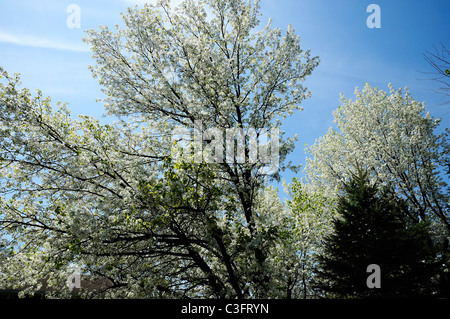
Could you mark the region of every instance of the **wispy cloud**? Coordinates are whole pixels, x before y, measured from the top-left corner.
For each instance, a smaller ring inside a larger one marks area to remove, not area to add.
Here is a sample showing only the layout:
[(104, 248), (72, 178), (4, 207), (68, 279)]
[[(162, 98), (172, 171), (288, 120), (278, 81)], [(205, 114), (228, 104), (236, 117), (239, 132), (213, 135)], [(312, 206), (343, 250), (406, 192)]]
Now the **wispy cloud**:
[(53, 49), (72, 51), (83, 52), (90, 52), (89, 47), (80, 41), (80, 44), (76, 44), (49, 38), (32, 36), (33, 35), (23, 35), (15, 34), (1, 30), (0, 31), (0, 42), (33, 47), (37, 47)]

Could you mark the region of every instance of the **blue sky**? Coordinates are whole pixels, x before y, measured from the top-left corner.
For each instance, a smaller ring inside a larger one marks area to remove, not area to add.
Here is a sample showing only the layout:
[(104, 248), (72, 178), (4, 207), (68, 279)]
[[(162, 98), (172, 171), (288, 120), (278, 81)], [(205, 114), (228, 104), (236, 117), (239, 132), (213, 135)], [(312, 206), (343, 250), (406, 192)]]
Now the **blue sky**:
[[(450, 46), (450, 0), (421, 1), (417, 0), (340, 0), (261, 0), (261, 23), (265, 24), (268, 18), (272, 16), (274, 26), (285, 29), (289, 23), (301, 37), (303, 47), (321, 58), (321, 64), (304, 83), (312, 91), (312, 97), (302, 103), (304, 110), (285, 120), (284, 130), (291, 136), (296, 133), (300, 136), (296, 149), (289, 159), (296, 163), (305, 163), (304, 143), (312, 144), (315, 139), (323, 135), (333, 123), (332, 111), (338, 106), (340, 93), (352, 99), (355, 87), (363, 87), (366, 82), (385, 90), (390, 82), (397, 88), (408, 86), (414, 99), (427, 102), (427, 107), (434, 117), (443, 117), (441, 128), (450, 127), (450, 104), (442, 105), (443, 98), (432, 91), (438, 84), (423, 79), (428, 77), (419, 71), (431, 71), (422, 54), (442, 42)], [(94, 100), (102, 97), (101, 88), (88, 69), (88, 65), (94, 63), (88, 46), (80, 41), (85, 35), (84, 30), (103, 25), (111, 26), (121, 23), (120, 13), (125, 11), (127, 6), (145, 1), (139, 0), (19, 0), (0, 0), (0, 65), (10, 73), (21, 72), (23, 85), (31, 89), (41, 89), (45, 95), (51, 96), (53, 101), (68, 102), (73, 115), (86, 114), (100, 117), (103, 113), (103, 106)], [(380, 6), (381, 28), (368, 29), (366, 21), (370, 14), (365, 10), (371, 2)], [(66, 11), (70, 4), (77, 4), (81, 10), (81, 28), (69, 28), (65, 22), (71, 13)], [(283, 177), (288, 181), (295, 175), (286, 172)]]

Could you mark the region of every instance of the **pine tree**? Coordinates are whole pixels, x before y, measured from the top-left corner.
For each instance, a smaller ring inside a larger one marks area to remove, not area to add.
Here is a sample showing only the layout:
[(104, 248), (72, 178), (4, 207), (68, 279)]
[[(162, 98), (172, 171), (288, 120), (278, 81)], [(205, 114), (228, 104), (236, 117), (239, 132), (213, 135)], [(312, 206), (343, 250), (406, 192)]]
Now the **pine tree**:
[[(326, 238), (324, 253), (320, 258), (320, 268), (319, 273), (320, 287), (332, 297), (345, 298), (373, 298), (380, 297), (387, 298), (396, 297), (421, 296), (431, 293), (432, 262), (427, 223), (420, 221), (412, 221), (406, 203), (386, 189), (380, 191), (377, 183), (370, 183), (368, 173), (358, 168), (357, 174), (353, 174), (351, 179), (344, 187), (345, 195), (339, 198), (337, 209), (339, 217), (334, 220), (334, 232)], [(367, 272), (367, 267), (372, 264), (379, 265), (381, 272), (381, 288), (369, 288), (366, 281), (371, 274)]]

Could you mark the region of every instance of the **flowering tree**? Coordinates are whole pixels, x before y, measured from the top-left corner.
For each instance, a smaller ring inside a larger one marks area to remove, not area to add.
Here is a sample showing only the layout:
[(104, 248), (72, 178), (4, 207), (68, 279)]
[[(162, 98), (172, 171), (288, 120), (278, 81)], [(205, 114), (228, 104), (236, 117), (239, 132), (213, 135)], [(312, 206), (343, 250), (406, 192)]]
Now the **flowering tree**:
[[(86, 41), (91, 44), (97, 64), (91, 70), (104, 88), (106, 111), (120, 120), (106, 126), (88, 115), (72, 119), (66, 105), (58, 103), (56, 111), (51, 106), (51, 101), (39, 92), (34, 96), (26, 89), (19, 89), (20, 79), (0, 70), (4, 80), (0, 85), (0, 153), (1, 201), (0, 222), (7, 258), (1, 263), (0, 282), (2, 286), (26, 287), (31, 293), (39, 288), (43, 278), (61, 294), (70, 292), (61, 288), (76, 265), (83, 274), (105, 278), (110, 282), (100, 294), (115, 297), (259, 297), (282, 296), (269, 251), (279, 238), (281, 231), (271, 216), (282, 213), (264, 205), (264, 190), (268, 178), (279, 178), (279, 172), (265, 176), (260, 162), (222, 161), (207, 163), (188, 160), (174, 160), (172, 134), (177, 127), (192, 129), (199, 120), (205, 128), (253, 130), (259, 140), (263, 132), (278, 129), (281, 122), (276, 118), (292, 114), (309, 94), (302, 83), (318, 63), (318, 59), (301, 49), (299, 38), (289, 26), (285, 35), (269, 24), (257, 32), (259, 4), (235, 0), (197, 2), (186, 0), (173, 10), (165, 0), (141, 9), (131, 7), (123, 17), (125, 27), (112, 31), (105, 27), (90, 31)], [(293, 139), (281, 137), (279, 141), (280, 170), (287, 168), (283, 161), (293, 147)], [(243, 147), (245, 158), (251, 156), (248, 140)]]
[(279, 216), (280, 220), (279, 224), (284, 226), (282, 228), (285, 232), (273, 250), (279, 250), (274, 254), (277, 259), (278, 269), (281, 274), (280, 277), (285, 279), (286, 298), (312, 298), (318, 295), (315, 281), (317, 270), (318, 257), (322, 253), (325, 236), (329, 234), (332, 229), (332, 220), (335, 215), (335, 200), (318, 189), (313, 189), (307, 184), (303, 184), (295, 177), (291, 184), (285, 186), (290, 198), (286, 203), (285, 212)]
[(314, 188), (324, 188), (326, 193), (336, 196), (341, 193), (345, 181), (348, 181), (356, 164), (368, 170), (373, 181), (378, 180), (381, 187), (389, 186), (400, 196), (405, 199), (412, 208), (410, 216), (416, 223), (422, 220), (432, 223), (432, 243), (435, 247), (436, 256), (440, 256), (446, 262), (450, 230), (449, 199), (447, 185), (443, 179), (442, 165), (448, 157), (448, 145), (444, 135), (435, 133), (439, 123), (439, 119), (433, 119), (425, 110), (425, 105), (414, 100), (408, 90), (396, 90), (390, 85), (390, 93), (374, 88), (366, 84), (363, 90), (356, 89), (354, 101), (341, 98), (341, 104), (334, 113), (337, 129), (332, 128), (312, 146), (308, 147), (309, 157), (305, 168), (306, 176), (305, 180)]

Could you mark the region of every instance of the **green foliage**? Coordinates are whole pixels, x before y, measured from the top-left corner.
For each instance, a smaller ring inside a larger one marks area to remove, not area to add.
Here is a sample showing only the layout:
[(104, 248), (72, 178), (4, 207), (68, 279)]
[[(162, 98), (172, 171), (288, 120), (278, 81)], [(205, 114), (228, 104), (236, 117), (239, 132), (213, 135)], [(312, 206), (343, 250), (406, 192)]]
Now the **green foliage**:
[(276, 246), (273, 249), (273, 258), (277, 276), (281, 286), (280, 290), (283, 291), (284, 298), (313, 298), (318, 296), (313, 288), (313, 280), (315, 276), (315, 269), (317, 261), (317, 254), (321, 253), (323, 237), (330, 231), (331, 219), (334, 213), (334, 200), (330, 198), (324, 193), (316, 190), (312, 190), (295, 178), (290, 185), (286, 185), (286, 192), (290, 195), (290, 199), (285, 203), (285, 207), (282, 214), (278, 214), (276, 222), (279, 226), (279, 235)]
[[(337, 206), (338, 217), (333, 221), (334, 231), (326, 238), (324, 251), (320, 258), (320, 264), (319, 277), (322, 283), (319, 287), (331, 296), (357, 298), (370, 298), (381, 297), (385, 298), (421, 296), (430, 296), (434, 290), (432, 278), (434, 274), (433, 255), (429, 232), (429, 223), (422, 221), (418, 223), (411, 220), (406, 202), (393, 195), (387, 189), (379, 190), (379, 186), (370, 181), (368, 172), (358, 168), (357, 173), (352, 175), (351, 179), (344, 186), (344, 195), (339, 198)], [(370, 264), (378, 264), (381, 269), (381, 288), (368, 288), (365, 281), (369, 275), (366, 270)]]
[[(277, 119), (301, 110), (300, 103), (310, 95), (303, 83), (319, 62), (300, 46), (300, 38), (289, 25), (284, 34), (269, 22), (258, 30), (260, 9), (258, 1), (215, 0), (199, 1), (185, 0), (173, 9), (167, 0), (130, 9), (123, 16), (124, 26), (111, 30), (107, 27), (90, 30), (85, 41), (91, 45), (96, 64), (90, 68), (105, 92), (104, 106), (108, 113), (119, 118), (118, 122), (104, 125), (94, 118), (83, 115), (73, 120), (65, 103), (52, 108), (50, 99), (20, 88), (20, 78), (1, 69), (0, 94), (0, 228), (3, 236), (8, 236), (15, 253), (0, 265), (0, 287), (13, 284), (32, 293), (44, 275), (56, 289), (52, 296), (67, 296), (70, 292), (64, 283), (74, 265), (80, 266), (84, 274), (108, 279), (112, 286), (101, 295), (86, 290), (79, 293), (86, 297), (141, 298), (239, 298), (282, 297), (272, 251), (283, 231), (277, 221), (284, 210), (277, 197), (267, 190), (269, 178), (279, 179), (279, 172), (267, 177), (260, 170), (266, 163), (235, 163), (199, 164), (188, 160), (180, 161), (173, 156), (176, 149), (171, 137), (177, 127), (192, 129), (197, 121), (202, 121), (204, 129), (253, 128), (257, 134), (279, 128), (282, 123)], [(294, 146), (294, 138), (284, 138), (281, 131), (279, 154), (280, 170), (288, 168), (283, 162)], [(244, 153), (250, 153), (246, 143)]]
[[(183, 154), (171, 137), (176, 128), (191, 130), (199, 120), (205, 128), (254, 130), (259, 137), (264, 130), (280, 129), (282, 118), (302, 109), (300, 103), (310, 95), (303, 83), (320, 61), (300, 46), (300, 38), (289, 25), (284, 34), (269, 22), (259, 30), (259, 1), (231, 0), (185, 1), (173, 9), (166, 0), (129, 9), (123, 16), (124, 26), (111, 30), (107, 27), (90, 30), (85, 41), (91, 45), (96, 65), (89, 67), (102, 86), (106, 97), (103, 101), (108, 114), (119, 117), (119, 122), (105, 125), (88, 115), (72, 119), (66, 104), (57, 103), (53, 108), (50, 99), (21, 87), (19, 75), (11, 76), (0, 67), (0, 287), (26, 288), (20, 295), (33, 294), (40, 286), (42, 278), (46, 278), (53, 297), (71, 297), (65, 283), (74, 266), (80, 267), (83, 275), (107, 279), (111, 286), (101, 293), (82, 289), (80, 295), (87, 298), (309, 298), (328, 296), (346, 296), (350, 297), (424, 295), (435, 289), (443, 291), (448, 284), (448, 235), (450, 230), (447, 186), (438, 173), (438, 165), (448, 165), (448, 143), (433, 133), (438, 124), (409, 93), (391, 88), (390, 94), (366, 85), (354, 101), (344, 99), (335, 113), (337, 130), (332, 129), (309, 149), (305, 180), (294, 179), (285, 189), (291, 198), (282, 204), (278, 192), (268, 182), (280, 179), (280, 172), (294, 166), (283, 163), (294, 147), (295, 137), (286, 139), (281, 131), (279, 142), (279, 171), (269, 176), (262, 174), (263, 163), (197, 163), (187, 154)], [(365, 268), (372, 263), (380, 264), (383, 276), (381, 290), (367, 291)], [(356, 160), (370, 170), (349, 179), (348, 169)], [(321, 286), (327, 293), (314, 289), (320, 260), (323, 265)], [(441, 265), (430, 282), (430, 259)], [(391, 185), (396, 194), (379, 189)], [(250, 154), (247, 142), (243, 153)]]
[(305, 183), (314, 189), (324, 189), (332, 198), (342, 194), (345, 183), (350, 177), (354, 162), (367, 169), (371, 181), (378, 181), (380, 187), (391, 187), (395, 194), (407, 202), (409, 218), (417, 223), (420, 221), (428, 223), (435, 260), (442, 266), (438, 276), (442, 286), (448, 286), (448, 245), (450, 234), (449, 185), (442, 172), (448, 169), (448, 135), (436, 133), (441, 119), (434, 119), (425, 109), (425, 104), (414, 100), (407, 88), (398, 90), (389, 84), (390, 92), (371, 87), (367, 82), (362, 90), (356, 88), (354, 100), (341, 97), (341, 104), (334, 112), (336, 128), (330, 128), (328, 132), (307, 149), (309, 154), (305, 170)]

